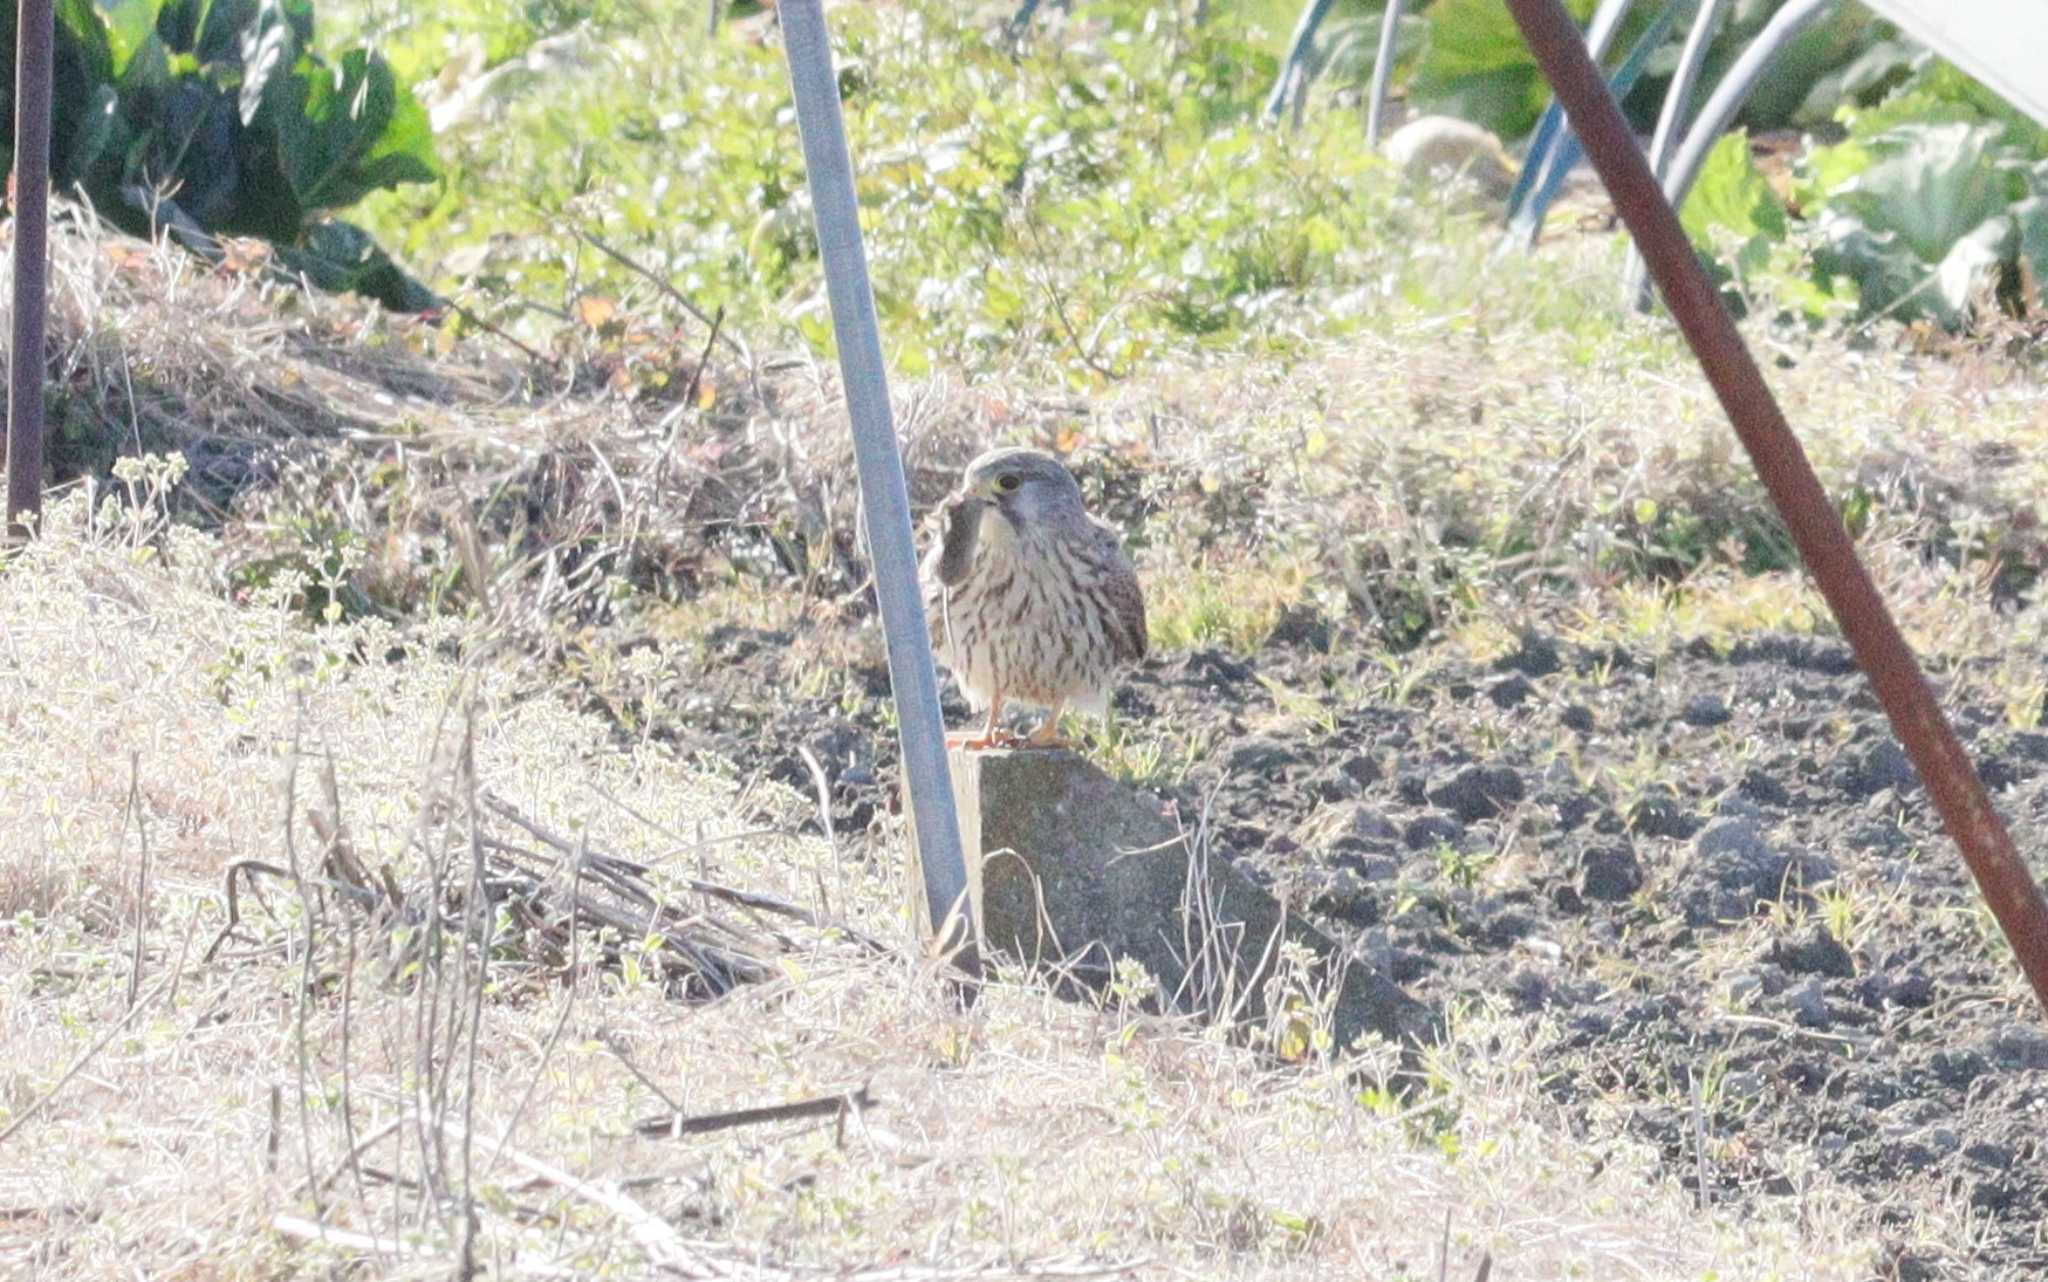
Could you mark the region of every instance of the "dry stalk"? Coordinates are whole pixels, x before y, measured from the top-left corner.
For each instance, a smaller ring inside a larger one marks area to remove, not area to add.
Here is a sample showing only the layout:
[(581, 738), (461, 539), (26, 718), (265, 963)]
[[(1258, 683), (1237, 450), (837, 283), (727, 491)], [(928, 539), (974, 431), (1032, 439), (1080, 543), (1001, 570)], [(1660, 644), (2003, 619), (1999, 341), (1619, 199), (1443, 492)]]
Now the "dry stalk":
[(71, 1063), (57, 1081), (17, 1115), (0, 1133), (0, 1145), (4, 1143), (44, 1109), (49, 1103), (92, 1059), (169, 986), (170, 976), (159, 980), (140, 1000), (128, 1006), (124, 1014)]

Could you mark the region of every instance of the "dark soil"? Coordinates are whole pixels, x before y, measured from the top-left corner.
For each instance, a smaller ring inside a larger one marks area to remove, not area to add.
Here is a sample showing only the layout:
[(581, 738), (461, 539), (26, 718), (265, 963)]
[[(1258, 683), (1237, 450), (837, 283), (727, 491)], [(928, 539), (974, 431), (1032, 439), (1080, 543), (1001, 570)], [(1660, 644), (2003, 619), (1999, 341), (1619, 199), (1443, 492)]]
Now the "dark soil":
[[(1689, 1188), (1704, 1169), (1714, 1203), (1797, 1196), (1810, 1171), (1826, 1171), (1868, 1194), (1892, 1229), (1883, 1277), (1938, 1279), (2047, 1277), (2048, 1036), (1959, 859), (1844, 646), (1806, 637), (1765, 637), (1723, 654), (1703, 645), (1661, 655), (1584, 651), (1529, 636), (1519, 652), (1489, 667), (1442, 660), (1399, 693), (1338, 627), (1295, 629), (1252, 659), (1207, 649), (1155, 657), (1125, 683), (1117, 707), (1132, 736), (1163, 733), (1213, 746), (1162, 789), (1236, 859), (1330, 929), (1386, 963), (1409, 992), (1437, 1005), (1462, 994), (1507, 1003), (1541, 1039), (1546, 1089), (1591, 1138), (1619, 1114)], [(878, 721), (848, 720), (832, 702), (767, 702), (786, 635), (736, 632), (713, 644), (708, 686), (752, 690), (686, 722), (679, 735), (814, 793), (805, 746), (830, 776), (837, 834), (889, 830), (881, 815), (896, 808), (895, 741)], [(2048, 735), (2008, 730), (2002, 710), (1965, 704), (1953, 714), (2025, 851), (2041, 866), (2041, 821), (2048, 810)], [(1912, 1231), (1913, 1208), (1953, 1190), (1977, 1208), (1983, 1240), (1930, 1245)], [(1321, 700), (1326, 720), (1286, 719), (1262, 678)], [(887, 691), (878, 665), (859, 674), (872, 695)], [(968, 720), (948, 686), (950, 722)]]

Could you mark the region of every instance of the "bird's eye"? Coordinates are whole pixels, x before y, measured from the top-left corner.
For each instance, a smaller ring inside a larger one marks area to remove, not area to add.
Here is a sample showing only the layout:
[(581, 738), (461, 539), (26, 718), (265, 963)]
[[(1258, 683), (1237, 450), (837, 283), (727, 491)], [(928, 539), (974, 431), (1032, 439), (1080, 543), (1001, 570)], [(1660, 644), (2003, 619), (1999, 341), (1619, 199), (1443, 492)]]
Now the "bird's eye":
[(1016, 474), (1004, 474), (997, 479), (996, 485), (999, 490), (1006, 493), (1015, 491), (1021, 482)]

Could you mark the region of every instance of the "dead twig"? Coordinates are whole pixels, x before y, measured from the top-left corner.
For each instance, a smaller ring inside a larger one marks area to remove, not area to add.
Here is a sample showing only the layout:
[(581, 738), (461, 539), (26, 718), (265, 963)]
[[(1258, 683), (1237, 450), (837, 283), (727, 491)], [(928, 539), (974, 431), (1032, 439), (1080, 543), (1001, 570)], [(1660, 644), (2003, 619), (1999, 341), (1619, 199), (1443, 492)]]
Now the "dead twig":
[(259, 942), (237, 934), (241, 919), (240, 899), (236, 880), (238, 875), (244, 878), (266, 913), (276, 920), (276, 915), (257, 888), (256, 877), (260, 875), (275, 877), (281, 880), (289, 879), (290, 874), (287, 870), (263, 861), (247, 859), (231, 862), (224, 872), (224, 893), (227, 905), (227, 920), (202, 957), (202, 962), (211, 963), (222, 946), (232, 938), (254, 945)]
[[(509, 1147), (502, 1150), (503, 1158), (524, 1171), (610, 1213), (623, 1223), (634, 1241), (656, 1267), (673, 1270), (689, 1270), (697, 1276), (715, 1276), (719, 1271), (711, 1260), (691, 1248), (673, 1226), (619, 1191), (579, 1177), (530, 1155)], [(462, 1131), (459, 1123), (444, 1119), (438, 1124), (442, 1130)]]
[(56, 1095), (117, 1035), (168, 986), (169, 976), (157, 981), (143, 998), (130, 1005), (124, 1014), (85, 1050), (72, 1063), (53, 1085), (19, 1114), (5, 1129), (0, 1129), (1, 1145), (41, 1112)]
[(453, 300), (444, 300), (446, 307), (466, 322), (479, 328), (517, 349), (534, 363), (552, 370), (558, 368), (559, 361), (549, 357), (528, 345), (485, 317), (460, 303)]
[(696, 406), (703, 373), (708, 366), (712, 349), (720, 337), (726, 309), (721, 305), (712, 319), (709, 335), (685, 390), (683, 401), (685, 405)]
[(605, 1047), (633, 1077), (654, 1094), (677, 1115), (682, 1114), (682, 1106), (636, 1064), (627, 1053), (617, 1037), (607, 1032), (601, 1032), (598, 1037)]
[(720, 325), (670, 282), (587, 230), (577, 228), (574, 233), (577, 237), (644, 279), (705, 326), (753, 371), (754, 365), (752, 354), (741, 341), (722, 333)]
[[(816, 930), (836, 932), (874, 955), (889, 956), (895, 951), (878, 939), (843, 922), (827, 917), (777, 897), (740, 889), (696, 877), (685, 876), (678, 879), (689, 891), (739, 907), (787, 918)], [(646, 866), (619, 857), (590, 852), (586, 876), (603, 877), (617, 890), (620, 882), (635, 883), (645, 880), (650, 871)], [(487, 793), (483, 798), (484, 804), (558, 853), (571, 853), (577, 848), (564, 837), (525, 817), (503, 800)], [(666, 835), (674, 836), (622, 805), (622, 810)], [(632, 892), (652, 904), (652, 896), (634, 884)], [(774, 830), (763, 830), (745, 836), (782, 835)]]
[(134, 930), (130, 973), (128, 978), (126, 998), (129, 1008), (135, 1004), (143, 969), (150, 861), (146, 824), (141, 814), (139, 803), (139, 752), (130, 751), (130, 779), (124, 815), (123, 846), (127, 824), (133, 822), (137, 829), (140, 852), (137, 876)]
[[(569, 934), (569, 954), (566, 971), (568, 991), (526, 1087), (506, 1123), (486, 1168), (486, 1173), (493, 1171), (538, 1090), (554, 1051), (559, 1043), (576, 1003), (580, 973), (580, 937), (573, 929)], [(579, 853), (577, 866), (571, 870), (573, 878), (580, 870), (584, 851)]]
[[(1036, 282), (1048, 297), (1059, 325), (1073, 346), (1075, 353), (1088, 369), (1113, 382), (1123, 380), (1127, 375), (1106, 366), (1099, 362), (1068, 317), (1061, 294), (1049, 278), (1042, 278)], [(1027, 214), (1024, 224), (1031, 235), (1033, 244), (1042, 262), (1046, 256), (1034, 216)]]
[(810, 1118), (844, 1118), (849, 1112), (859, 1112), (875, 1106), (867, 1085), (853, 1091), (784, 1104), (685, 1117), (679, 1113), (636, 1122), (633, 1129), (637, 1134), (652, 1138), (673, 1138), (691, 1134), (704, 1134), (747, 1126)]

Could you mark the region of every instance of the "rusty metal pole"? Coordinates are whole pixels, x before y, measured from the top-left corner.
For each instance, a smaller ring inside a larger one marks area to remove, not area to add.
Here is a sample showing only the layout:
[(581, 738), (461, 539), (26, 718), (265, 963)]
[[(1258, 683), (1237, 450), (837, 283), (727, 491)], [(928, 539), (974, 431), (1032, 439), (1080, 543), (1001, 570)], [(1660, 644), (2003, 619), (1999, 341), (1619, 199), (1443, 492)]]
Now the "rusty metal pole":
[(52, 0), (19, 0), (15, 97), (12, 325), (6, 458), (8, 531), (11, 538), (26, 534), (26, 518), (40, 516), (43, 445), (47, 267), (47, 231), (54, 25)]
[(1846, 531), (1768, 387), (1589, 57), (1578, 29), (1557, 0), (1505, 0), (1642, 254), (1671, 314), (1681, 328), (1805, 561), (2041, 1003), (2048, 1009), (2048, 906), (1867, 572), (1857, 557)]

